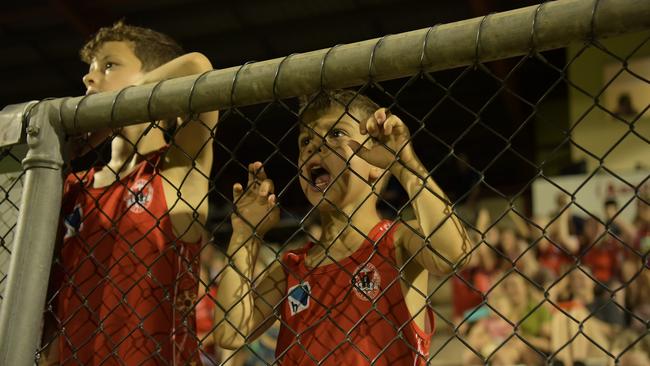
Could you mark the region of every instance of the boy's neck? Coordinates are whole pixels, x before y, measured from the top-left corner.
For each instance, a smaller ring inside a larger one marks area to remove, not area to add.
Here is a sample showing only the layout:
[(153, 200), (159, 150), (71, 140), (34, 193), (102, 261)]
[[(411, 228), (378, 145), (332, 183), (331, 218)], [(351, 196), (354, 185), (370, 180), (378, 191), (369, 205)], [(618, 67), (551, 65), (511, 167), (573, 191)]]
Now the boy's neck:
[[(369, 235), (371, 231), (381, 219), (376, 207), (374, 200), (366, 200), (359, 209), (343, 210), (335, 209), (321, 212), (322, 234), (319, 242), (322, 248), (327, 250), (331, 255), (344, 254), (350, 254), (356, 250)], [(350, 212), (355, 212), (353, 213), (350, 217)]]
[(161, 148), (166, 144), (161, 132), (157, 129), (151, 129), (146, 135), (142, 136), (144, 130), (137, 125), (127, 127), (122, 130), (119, 135), (112, 140), (111, 147), (111, 158), (108, 165), (112, 170), (117, 171), (128, 172), (140, 162), (144, 156)]

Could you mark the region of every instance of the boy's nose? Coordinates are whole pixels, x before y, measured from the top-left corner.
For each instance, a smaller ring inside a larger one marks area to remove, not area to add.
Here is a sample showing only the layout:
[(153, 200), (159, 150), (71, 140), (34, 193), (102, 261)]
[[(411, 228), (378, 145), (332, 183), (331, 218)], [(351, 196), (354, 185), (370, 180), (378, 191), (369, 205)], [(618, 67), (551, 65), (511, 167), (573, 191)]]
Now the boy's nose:
[(87, 74), (83, 76), (82, 80), (86, 88), (88, 88), (91, 86), (96, 86), (97, 81), (97, 77), (95, 72), (88, 72)]

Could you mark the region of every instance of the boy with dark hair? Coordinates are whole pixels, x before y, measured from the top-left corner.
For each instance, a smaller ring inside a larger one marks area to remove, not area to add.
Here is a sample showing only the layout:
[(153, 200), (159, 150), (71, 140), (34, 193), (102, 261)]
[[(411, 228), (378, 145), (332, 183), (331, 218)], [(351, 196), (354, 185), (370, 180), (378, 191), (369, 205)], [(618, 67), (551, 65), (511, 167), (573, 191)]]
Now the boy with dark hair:
[[(198, 286), (198, 256), (207, 209), (208, 179), (212, 164), (212, 145), (209, 141), (216, 127), (218, 112), (214, 111), (187, 118), (177, 118), (177, 129), (168, 146), (159, 124), (145, 123), (128, 126), (112, 132), (110, 161), (104, 166), (69, 175), (64, 186), (62, 240), (55, 265), (56, 298), (54, 302), (57, 334), (44, 354), (41, 364), (74, 365), (120, 364), (125, 365), (200, 364), (196, 337), (194, 313)], [(179, 45), (167, 36), (151, 30), (119, 23), (101, 30), (81, 50), (82, 59), (90, 65), (89, 71), (83, 78), (87, 94), (119, 90), (128, 86), (145, 84), (171, 78), (201, 73), (212, 69), (209, 59), (199, 53), (184, 53)], [(109, 137), (111, 131), (104, 131), (88, 137), (86, 145), (91, 147)]]
[[(249, 165), (247, 189), (236, 183), (233, 190), (237, 210), (232, 216), (233, 233), (228, 250), (231, 264), (224, 272), (216, 316), (223, 319), (215, 333), (218, 343), (227, 348), (237, 348), (259, 336), (279, 317), (282, 323), (276, 351), (277, 362), (284, 365), (426, 365), (434, 324), (433, 313), (427, 304), (428, 272), (445, 273), (457, 269), (469, 250), (467, 235), (440, 188), (433, 181), (413, 150), (408, 129), (398, 117), (379, 107), (368, 98), (350, 91), (337, 91), (318, 95), (301, 108), (302, 124), (298, 141), (300, 185), (307, 198), (321, 216), (322, 234), (303, 248), (285, 253), (266, 270), (266, 276), (253, 286), (253, 266), (264, 234), (277, 223), (279, 216), (273, 184), (258, 161)], [(396, 177), (409, 195), (416, 220), (393, 222), (381, 219), (376, 207), (380, 190), (389, 173)]]

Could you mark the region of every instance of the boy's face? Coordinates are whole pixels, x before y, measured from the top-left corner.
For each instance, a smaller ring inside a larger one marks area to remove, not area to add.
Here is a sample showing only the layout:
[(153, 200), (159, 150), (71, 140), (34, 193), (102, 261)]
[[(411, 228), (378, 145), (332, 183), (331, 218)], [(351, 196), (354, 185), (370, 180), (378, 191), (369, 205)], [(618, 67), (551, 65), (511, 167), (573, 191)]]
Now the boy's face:
[(133, 51), (133, 47), (131, 42), (117, 41), (109, 41), (101, 45), (90, 63), (89, 71), (83, 78), (84, 85), (86, 86), (86, 94), (90, 94), (98, 92), (115, 91), (134, 84), (143, 76), (142, 64)]
[[(357, 156), (353, 156), (353, 152), (346, 142), (353, 139), (361, 144), (368, 138), (360, 134), (358, 122), (343, 107), (333, 107), (316, 120), (308, 122), (306, 126), (302, 126), (298, 140), (299, 152), (300, 185), (305, 195), (312, 205), (317, 206), (321, 202), (326, 203), (325, 198), (340, 209), (348, 205), (363, 202), (372, 191), (371, 187), (368, 182), (376, 178), (378, 169)], [(321, 207), (330, 207), (326, 205)]]

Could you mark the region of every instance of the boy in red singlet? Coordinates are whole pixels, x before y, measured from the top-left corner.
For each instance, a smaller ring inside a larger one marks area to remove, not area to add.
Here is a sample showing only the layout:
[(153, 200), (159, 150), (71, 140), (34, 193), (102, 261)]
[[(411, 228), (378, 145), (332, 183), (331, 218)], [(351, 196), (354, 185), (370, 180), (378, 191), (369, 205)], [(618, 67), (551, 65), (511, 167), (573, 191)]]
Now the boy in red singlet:
[[(115, 130), (111, 145), (111, 159), (105, 166), (69, 175), (65, 182), (62, 212), (64, 238), (59, 248), (55, 271), (57, 294), (54, 300), (57, 335), (44, 354), (40, 364), (76, 365), (200, 365), (193, 308), (197, 299), (198, 255), (207, 209), (208, 178), (212, 163), (212, 145), (209, 140), (216, 127), (218, 115), (216, 111), (185, 119), (177, 118), (177, 130), (167, 145), (162, 129), (147, 122)], [(87, 94), (119, 90), (128, 86), (145, 84), (171, 78), (201, 73), (213, 69), (208, 59), (200, 53), (184, 53), (178, 44), (166, 35), (148, 29), (126, 25), (120, 22), (111, 27), (101, 29), (81, 50), (82, 59), (90, 65), (89, 71), (83, 78)], [(88, 138), (88, 143), (99, 142), (112, 133), (104, 131)]]
[[(221, 284), (217, 318), (223, 318), (215, 334), (218, 343), (227, 348), (237, 348), (256, 338), (280, 317), (281, 328), (276, 349), (276, 358), (281, 365), (422, 365), (427, 362), (430, 339), (434, 328), (433, 315), (426, 301), (428, 272), (445, 273), (455, 269), (469, 249), (465, 230), (453, 213), (449, 203), (413, 150), (408, 129), (402, 121), (364, 96), (348, 91), (336, 91), (328, 94), (322, 93), (301, 109), (302, 124), (299, 139), (299, 171), (302, 190), (321, 216), (322, 235), (301, 249), (287, 252), (268, 269), (265, 277), (253, 287), (253, 266), (264, 234), (278, 221), (279, 215), (272, 183), (259, 162), (250, 164), (247, 189), (236, 183), (233, 190), (237, 210), (232, 216), (233, 233), (228, 251), (231, 263), (224, 273)], [(417, 219), (407, 222), (382, 220), (376, 208), (377, 198), (389, 172), (396, 177), (408, 194)]]

